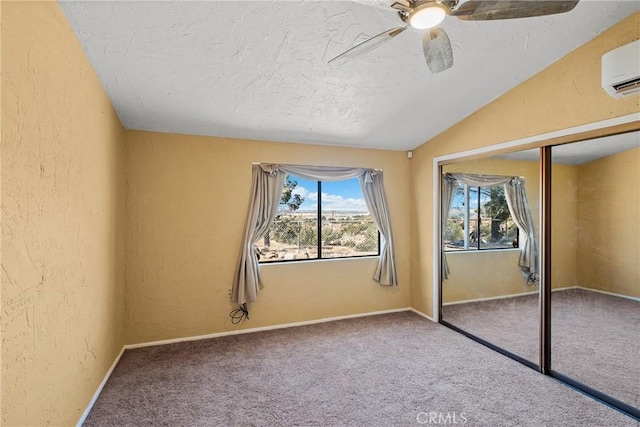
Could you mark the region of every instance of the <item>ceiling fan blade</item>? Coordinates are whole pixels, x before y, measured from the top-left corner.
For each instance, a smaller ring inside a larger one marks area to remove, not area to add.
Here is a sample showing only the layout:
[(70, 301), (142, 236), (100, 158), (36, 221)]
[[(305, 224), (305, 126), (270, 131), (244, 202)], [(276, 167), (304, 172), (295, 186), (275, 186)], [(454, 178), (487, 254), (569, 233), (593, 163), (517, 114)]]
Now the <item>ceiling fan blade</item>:
[(470, 0), (463, 4), (457, 9), (451, 12), (450, 15), (462, 20), (492, 20), (522, 18), (550, 15), (567, 12), (575, 8), (579, 0), (558, 1), (554, 0), (498, 0), (494, 1)]
[(441, 28), (435, 28), (426, 33), (423, 39), (423, 48), (425, 59), (429, 68), (432, 73), (439, 73), (453, 66), (453, 54), (451, 44), (447, 33)]
[(342, 63), (356, 56), (370, 51), (377, 47), (381, 44), (395, 37), (403, 32), (407, 29), (407, 26), (390, 29), (383, 32), (353, 47), (328, 61), (328, 63)]

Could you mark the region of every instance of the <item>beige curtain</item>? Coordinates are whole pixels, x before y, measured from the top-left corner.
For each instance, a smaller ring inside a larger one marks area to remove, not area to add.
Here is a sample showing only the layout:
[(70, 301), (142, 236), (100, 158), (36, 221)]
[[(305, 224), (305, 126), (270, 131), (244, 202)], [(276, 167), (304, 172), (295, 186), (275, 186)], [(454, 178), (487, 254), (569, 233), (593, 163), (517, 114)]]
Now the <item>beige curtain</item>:
[(382, 285), (391, 286), (397, 286), (398, 282), (394, 254), (393, 236), (391, 228), (388, 205), (384, 188), (382, 171), (378, 171), (370, 169), (358, 178), (360, 182), (368, 209), (382, 236), (381, 243), (379, 260), (373, 278)]
[(395, 263), (393, 241), (388, 205), (384, 191), (382, 171), (372, 169), (335, 167), (266, 164), (253, 165), (251, 197), (248, 216), (240, 254), (232, 289), (232, 300), (240, 304), (256, 301), (258, 292), (262, 287), (260, 268), (256, 254), (255, 246), (258, 240), (265, 234), (276, 216), (285, 179), (287, 173), (306, 179), (325, 181), (337, 181), (358, 177), (360, 182), (368, 209), (382, 236), (379, 261), (373, 278), (383, 285), (394, 286), (398, 285)]
[(519, 264), (524, 274), (528, 275), (538, 273), (538, 252), (537, 243), (534, 230), (534, 225), (524, 186), (524, 178), (513, 177), (505, 186), (505, 193), (507, 202), (512, 218), (520, 230), (522, 236), (524, 241), (520, 243), (521, 251), (519, 260)]
[(232, 290), (232, 301), (236, 301), (240, 304), (256, 301), (258, 292), (262, 285), (260, 277), (259, 265), (255, 249), (255, 244), (267, 231), (276, 215), (282, 192), (284, 186), (285, 174), (275, 169), (265, 170), (259, 165), (253, 165), (251, 196), (248, 216), (239, 259)]

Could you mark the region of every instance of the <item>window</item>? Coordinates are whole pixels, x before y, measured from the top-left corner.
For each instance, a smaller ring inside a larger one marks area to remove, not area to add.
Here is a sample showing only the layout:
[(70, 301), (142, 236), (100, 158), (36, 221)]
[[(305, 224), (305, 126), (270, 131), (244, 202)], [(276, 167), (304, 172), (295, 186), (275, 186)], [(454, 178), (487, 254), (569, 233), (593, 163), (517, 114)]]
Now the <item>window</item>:
[(495, 249), (518, 248), (519, 244), (518, 229), (511, 216), (506, 199), (503, 185), (488, 187), (473, 187), (460, 183), (455, 192), (444, 232), (443, 239), (445, 251), (476, 250)]
[(368, 211), (358, 179), (352, 179), (334, 182), (309, 181), (292, 175), (287, 175), (276, 218), (263, 238), (258, 242), (259, 262), (264, 263), (279, 261), (338, 258), (379, 255), (380, 238), (378, 230)]

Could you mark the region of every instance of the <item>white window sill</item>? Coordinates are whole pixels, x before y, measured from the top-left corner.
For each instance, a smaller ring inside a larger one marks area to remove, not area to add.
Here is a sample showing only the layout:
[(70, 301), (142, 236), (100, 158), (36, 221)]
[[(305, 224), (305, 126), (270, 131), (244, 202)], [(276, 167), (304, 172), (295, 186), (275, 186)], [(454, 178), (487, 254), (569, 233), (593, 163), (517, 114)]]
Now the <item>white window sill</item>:
[(507, 252), (513, 252), (515, 251), (520, 252), (522, 248), (502, 248), (498, 249), (483, 249), (479, 250), (475, 249), (463, 250), (449, 251), (445, 251), (446, 256), (453, 254), (471, 254), (484, 253)]
[(339, 258), (334, 258), (312, 259), (289, 260), (275, 261), (271, 262), (259, 263), (260, 267), (271, 266), (278, 266), (296, 264), (320, 263), (327, 262), (352, 261), (366, 260), (373, 259), (377, 259), (380, 257), (377, 255), (372, 255), (370, 256), (349, 257)]

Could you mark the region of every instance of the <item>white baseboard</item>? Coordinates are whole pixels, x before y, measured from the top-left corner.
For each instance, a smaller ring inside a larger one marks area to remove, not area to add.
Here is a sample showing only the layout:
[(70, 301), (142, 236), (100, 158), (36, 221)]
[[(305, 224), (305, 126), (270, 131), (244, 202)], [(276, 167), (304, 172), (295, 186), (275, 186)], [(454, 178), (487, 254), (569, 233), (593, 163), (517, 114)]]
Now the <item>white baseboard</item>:
[(578, 286), (574, 287), (574, 288), (583, 290), (588, 291), (600, 293), (612, 296), (618, 297), (635, 301), (640, 302), (640, 297), (635, 297), (622, 294), (612, 293), (614, 292), (605, 291), (597, 289)]
[(98, 387), (87, 407), (80, 418), (76, 425), (78, 427), (82, 426), (98, 398), (108, 380), (123, 354), (125, 350), (124, 346), (116, 357), (113, 363), (107, 372), (103, 380)]
[(416, 314), (421, 317), (425, 318), (433, 322), (438, 323), (434, 318), (412, 307), (408, 310)]
[(441, 304), (445, 306), (479, 302), (497, 300), (510, 298), (538, 294), (538, 291), (532, 291), (530, 292), (526, 292), (513, 294), (509, 294), (497, 296), (489, 297), (484, 297), (472, 299), (456, 301)]
[[(455, 305), (460, 304), (478, 302), (486, 301), (497, 300), (516, 297), (529, 295), (533, 295), (538, 294), (538, 291), (532, 291), (534, 292), (529, 292), (514, 294), (510, 294), (492, 297), (485, 297), (481, 298), (457, 301), (442, 304), (444, 306)], [(567, 287), (559, 288), (552, 289), (552, 292), (565, 291), (565, 290), (578, 289), (586, 291), (595, 292), (631, 300), (640, 302), (640, 297), (635, 297), (601, 290), (597, 289), (580, 286), (571, 286)]]
[[(94, 405), (112, 373), (126, 349), (131, 349), (206, 339), (264, 331), (281, 329), (316, 324), (348, 319), (401, 312), (408, 311), (412, 312), (424, 318), (437, 323), (435, 319), (428, 315), (412, 307), (401, 308), (325, 318), (299, 322), (261, 327), (238, 330), (165, 340), (126, 345), (121, 350), (115, 359), (79, 420), (76, 426), (81, 427)], [(472, 302), (476, 302), (501, 299), (535, 294), (538, 292), (526, 292), (528, 293), (512, 294), (502, 296), (482, 298), (453, 302), (442, 305), (452, 305)], [(578, 286), (553, 289), (553, 292), (571, 289), (578, 289), (606, 294), (636, 301), (640, 301), (640, 298), (589, 288)]]
[[(530, 295), (535, 295), (539, 293), (539, 291), (533, 291), (527, 292), (513, 294), (509, 294), (491, 297), (484, 297), (480, 298), (443, 303), (443, 306), (455, 305), (460, 304), (478, 302), (496, 300), (511, 298)], [(579, 288), (580, 287), (574, 286), (570, 286), (572, 287), (567, 287), (552, 289), (552, 292), (560, 291)]]
[(121, 358), (125, 350), (153, 346), (206, 339), (264, 331), (281, 329), (309, 325), (348, 319), (401, 312), (412, 311), (419, 315), (428, 319), (433, 320), (428, 316), (410, 307), (393, 309), (332, 317), (292, 323), (261, 327), (203, 335), (172, 339), (144, 343), (125, 345), (117, 356), (101, 383), (94, 394), (89, 404), (76, 425), (76, 427), (81, 427), (93, 407), (110, 376)]
[(206, 339), (264, 331), (323, 323), (341, 320), (400, 312), (413, 311), (418, 314), (431, 320), (434, 320), (410, 307), (401, 308), (333, 317), (299, 322), (247, 329), (180, 338), (143, 343), (135, 344), (125, 345), (117, 356), (101, 383), (94, 394), (89, 404), (83, 413), (76, 426), (81, 427), (90, 412), (109, 378), (123, 354), (125, 350), (153, 346)]
[(329, 322), (348, 319), (394, 313), (413, 310), (409, 307), (394, 309), (348, 315), (317, 319), (313, 320), (268, 326), (244, 329), (240, 330), (230, 331), (194, 336), (163, 340), (134, 344), (125, 345), (125, 349), (131, 349), (170, 344), (182, 342), (193, 341), (235, 335), (288, 328)]

